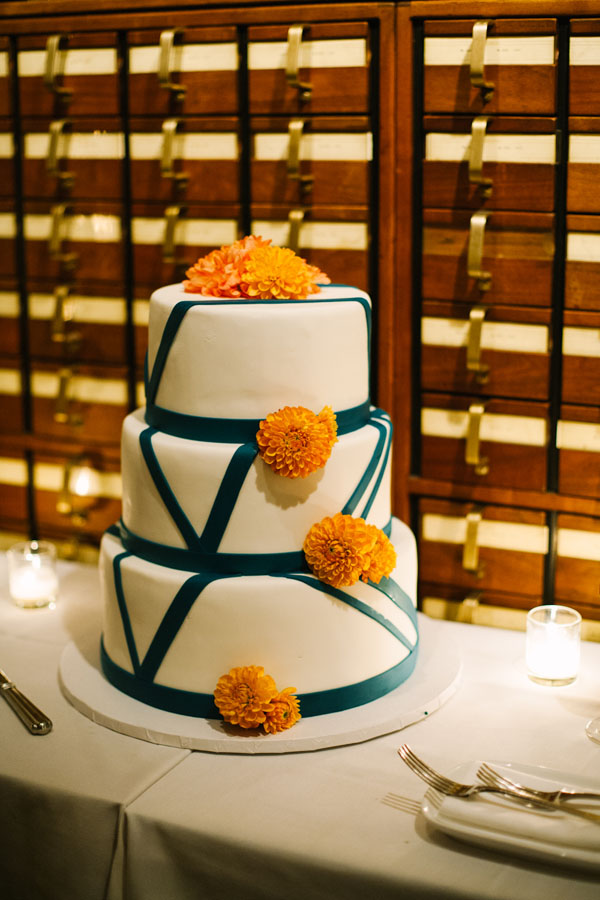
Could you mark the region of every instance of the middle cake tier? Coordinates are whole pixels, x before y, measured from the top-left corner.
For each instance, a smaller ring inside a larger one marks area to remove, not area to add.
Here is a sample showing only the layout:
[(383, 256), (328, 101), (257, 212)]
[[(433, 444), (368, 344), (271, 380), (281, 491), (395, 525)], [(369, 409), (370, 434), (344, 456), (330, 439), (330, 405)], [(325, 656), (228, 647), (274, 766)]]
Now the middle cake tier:
[(256, 443), (235, 444), (200, 441), (172, 436), (147, 426), (143, 409), (136, 410), (124, 419), (121, 451), (123, 483), (122, 522), (133, 536), (157, 545), (209, 554), (276, 554), (300, 551), (311, 525), (340, 511), (360, 518), (387, 531), (391, 521), (390, 456), (392, 429), (389, 417), (383, 410), (372, 408), (366, 425), (339, 435), (326, 466), (304, 478), (285, 478), (275, 472), (259, 457)]

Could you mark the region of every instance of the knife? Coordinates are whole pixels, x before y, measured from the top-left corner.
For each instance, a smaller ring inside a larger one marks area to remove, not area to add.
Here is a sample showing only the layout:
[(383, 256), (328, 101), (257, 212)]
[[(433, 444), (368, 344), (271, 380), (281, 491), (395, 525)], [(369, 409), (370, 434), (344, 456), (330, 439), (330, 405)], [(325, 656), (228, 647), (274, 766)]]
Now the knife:
[(30, 732), (35, 735), (43, 735), (49, 733), (53, 727), (50, 719), (22, 693), (10, 679), (0, 670), (0, 692)]

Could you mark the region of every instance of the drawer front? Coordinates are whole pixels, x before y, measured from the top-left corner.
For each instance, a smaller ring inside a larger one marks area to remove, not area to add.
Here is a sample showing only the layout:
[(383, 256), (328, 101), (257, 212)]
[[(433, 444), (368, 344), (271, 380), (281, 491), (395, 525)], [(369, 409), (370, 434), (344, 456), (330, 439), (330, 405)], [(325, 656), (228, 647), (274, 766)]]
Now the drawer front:
[(549, 532), (543, 513), (506, 507), (477, 506), (424, 498), (419, 503), (419, 562), (421, 583), (440, 584), (471, 591), (499, 592), (539, 598), (543, 595), (544, 563), (548, 550)]
[(558, 516), (557, 525), (557, 545), (554, 593), (555, 601), (576, 608), (585, 618), (600, 619), (600, 521), (589, 517), (563, 514)]
[(579, 406), (563, 405), (557, 427), (557, 445), (559, 452), (559, 488), (562, 493), (575, 496), (600, 497), (600, 408), (592, 406), (585, 407)]
[(545, 490), (547, 470), (546, 450), (549, 430), (547, 405), (517, 401), (490, 400), (485, 403), (476, 398), (438, 394), (426, 394), (422, 396), (421, 419), (421, 473), (424, 477), (467, 484), (489, 485), (498, 487)]
[(0, 35), (0, 116), (6, 116), (10, 115), (12, 111), (11, 94), (11, 86), (9, 62), (9, 45), (8, 38)]
[(467, 20), (425, 22), (424, 63), (424, 107), (427, 112), (553, 114), (556, 102), (556, 49), (554, 20), (498, 20), (486, 22)]
[(95, 115), (100, 109), (103, 115), (117, 116), (120, 110), (119, 77), (119, 61), (117, 47), (117, 36), (113, 31), (97, 34), (56, 33), (45, 36), (29, 36), (19, 38), (17, 60), (20, 112), (22, 116), (60, 117), (67, 112), (71, 116)]
[(565, 403), (578, 404), (593, 404), (600, 405), (600, 312), (583, 312), (566, 310), (564, 317), (564, 323), (562, 335), (562, 399)]
[(370, 53), (368, 24), (358, 23), (321, 23), (306, 25), (253, 27), (249, 29), (248, 65), (250, 108), (251, 114), (264, 115), (275, 114), (364, 113), (368, 111), (370, 96)]
[(14, 204), (10, 201), (0, 201), (0, 278), (8, 278), (12, 280), (16, 279), (17, 272), (16, 259), (16, 249), (17, 221), (13, 209)]
[(565, 306), (569, 309), (600, 310), (600, 216), (568, 215), (567, 220), (567, 230), (565, 276)]
[(471, 214), (460, 211), (425, 210), (423, 216), (422, 296), (428, 299), (455, 300), (525, 306), (551, 306), (554, 245), (552, 215), (496, 212)]
[(7, 434), (18, 434), (22, 431), (24, 424), (22, 392), (22, 375), (19, 360), (0, 357), (0, 433)]
[[(14, 159), (14, 145), (12, 120), (7, 118), (0, 118), (0, 198), (14, 198), (16, 186), (16, 177)], [(2, 64), (2, 52), (0, 49), (0, 72)], [(0, 74), (0, 86), (2, 80)]]
[[(589, 213), (600, 213), (600, 118), (578, 118), (572, 117), (570, 121), (567, 196), (567, 208), (570, 212)], [(600, 105), (596, 111), (600, 113)]]
[(16, 527), (23, 525), (27, 522), (28, 514), (28, 502), (27, 498), (29, 477), (27, 463), (23, 455), (9, 447), (5, 447), (0, 442), (0, 519), (3, 528)]
[(556, 155), (555, 119), (474, 117), (443, 117), (425, 116), (423, 126), (426, 131), (423, 164), (423, 205), (427, 208), (448, 207), (550, 211), (554, 208), (554, 187)]
[(132, 31), (128, 35), (129, 73), (128, 81), (129, 109), (132, 116), (152, 114), (163, 116), (178, 114), (209, 115), (237, 113), (238, 107), (238, 78), (239, 54), (235, 27), (198, 29), (191, 27), (164, 30)]
[(569, 110), (572, 115), (598, 115), (600, 108), (600, 87), (598, 83), (598, 77), (600, 61), (600, 19), (590, 19), (571, 20), (571, 33), (569, 51)]
[(550, 326), (550, 310), (530, 308), (524, 311), (514, 307), (489, 307), (478, 305), (453, 304), (425, 301), (422, 306), (421, 335), (421, 384), (427, 390), (462, 392), (484, 397), (497, 396), (516, 398), (547, 400), (549, 396)]
[(0, 287), (0, 356), (15, 357), (21, 353), (20, 336), (20, 307), (19, 294), (15, 286), (11, 286), (9, 281), (5, 287)]

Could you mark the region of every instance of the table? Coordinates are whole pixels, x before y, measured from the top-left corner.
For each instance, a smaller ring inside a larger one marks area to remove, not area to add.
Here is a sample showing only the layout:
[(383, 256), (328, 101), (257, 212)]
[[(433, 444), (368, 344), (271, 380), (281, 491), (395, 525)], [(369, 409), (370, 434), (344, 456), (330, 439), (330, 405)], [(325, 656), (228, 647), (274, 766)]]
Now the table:
[(236, 900), (360, 898), (460, 898), (586, 900), (598, 897), (598, 876), (487, 851), (455, 840), (429, 827), (423, 818), (382, 803), (388, 791), (420, 801), (425, 787), (400, 761), (395, 749), (405, 741), (442, 772), (470, 759), (502, 759), (583, 773), (600, 779), (600, 747), (584, 737), (585, 721), (600, 712), (600, 644), (583, 642), (581, 676), (569, 687), (547, 688), (528, 681), (524, 668), (524, 634), (450, 622), (435, 622), (446, 640), (460, 647), (463, 663), (462, 682), (453, 697), (430, 717), (398, 733), (355, 745), (309, 753), (273, 755), (212, 754), (158, 746), (101, 728), (72, 708), (60, 693), (56, 675), (62, 647), (82, 630), (101, 626), (98, 575), (93, 567), (72, 563), (60, 563), (61, 599), (55, 610), (21, 611), (8, 603), (4, 558), (0, 558), (0, 666), (54, 719), (54, 731), (45, 737), (32, 737), (4, 703), (0, 708), (0, 803), (4, 812), (0, 857), (0, 883), (3, 900), (92, 900), (99, 897), (109, 900)]

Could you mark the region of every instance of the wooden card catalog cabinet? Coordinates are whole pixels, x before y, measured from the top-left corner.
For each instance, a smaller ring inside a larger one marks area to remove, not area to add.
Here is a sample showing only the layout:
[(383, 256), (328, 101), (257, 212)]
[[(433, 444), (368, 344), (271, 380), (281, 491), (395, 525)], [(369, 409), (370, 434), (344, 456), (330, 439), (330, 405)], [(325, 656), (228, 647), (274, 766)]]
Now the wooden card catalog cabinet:
[(367, 117), (321, 117), (311, 119), (303, 117), (280, 119), (255, 117), (252, 121), (252, 151), (251, 164), (252, 198), (257, 203), (309, 204), (368, 205), (370, 198), (370, 182), (373, 154), (373, 138)]
[(439, 584), (461, 589), (507, 593), (539, 598), (543, 595), (545, 557), (548, 551), (549, 535), (544, 513), (507, 507), (479, 506), (425, 498), (419, 502), (419, 565), (422, 582), (430, 584)]
[(482, 115), (474, 117), (460, 117), (424, 116), (425, 141), (423, 165), (423, 204), (426, 208), (449, 207), (523, 210), (528, 211), (551, 211), (554, 207), (554, 186), (556, 154), (555, 118), (494, 117)]
[(577, 608), (585, 618), (600, 620), (600, 520), (576, 515), (559, 514), (557, 525), (557, 548), (554, 593), (555, 602)]
[(549, 396), (550, 309), (457, 304), (435, 301), (424, 301), (422, 305), (421, 338), (421, 384), (425, 390), (454, 391), (482, 396), (500, 396), (514, 398), (547, 400)]
[(95, 118), (26, 119), (22, 120), (23, 136), (23, 192), (25, 197), (34, 198), (65, 196), (78, 199), (119, 200), (123, 193), (124, 175), (125, 138), (123, 128), (118, 119)]
[(550, 115), (554, 112), (556, 100), (556, 72), (555, 19), (512, 19), (472, 20), (426, 21), (424, 49), (424, 107), (426, 112), (499, 113)]
[(31, 291), (28, 296), (28, 314), (29, 346), (32, 357), (37, 360), (74, 361), (125, 365), (127, 358), (127, 304), (120, 287), (106, 285), (101, 295), (95, 283), (80, 285), (82, 292), (72, 290), (68, 284), (58, 284), (53, 291)]
[(72, 456), (64, 457), (41, 453), (35, 455), (33, 466), (34, 499), (37, 519), (40, 528), (55, 533), (63, 533), (71, 536), (81, 534), (99, 539), (104, 530), (120, 518), (121, 510), (121, 479), (117, 459), (104, 451), (90, 453), (76, 447)]
[(598, 79), (600, 60), (600, 19), (573, 19), (570, 23), (569, 70), (569, 111), (571, 115), (595, 116), (600, 114), (600, 86)]
[(136, 118), (131, 121), (130, 148), (131, 191), (133, 202), (166, 201), (184, 197), (186, 202), (203, 203), (238, 203), (240, 189), (239, 159), (240, 155), (238, 119), (231, 117), (208, 118), (174, 116), (165, 118)]
[(93, 443), (112, 443), (118, 445), (120, 441), (122, 422), (130, 407), (129, 389), (126, 370), (117, 368), (76, 366), (51, 367), (40, 363), (32, 366), (31, 385), (34, 430), (36, 434)]
[(1, 412), (0, 419), (0, 433), (7, 433), (18, 434), (24, 427), (21, 366), (19, 360), (14, 358), (0, 358), (0, 408)]
[(10, 447), (4, 447), (0, 440), (0, 493), (2, 500), (0, 507), (0, 524), (2, 528), (18, 527), (22, 529), (28, 521), (28, 488), (29, 478), (27, 462), (23, 454)]
[(424, 477), (470, 484), (485, 484), (499, 487), (543, 490), (546, 482), (546, 448), (548, 437), (548, 421), (547, 404), (493, 399), (482, 401), (478, 398), (437, 394), (425, 394), (422, 399), (421, 418), (421, 472)]
[(20, 315), (19, 294), (16, 289), (5, 289), (0, 286), (0, 356), (8, 356), (14, 358), (20, 354), (20, 324), (19, 319)]
[(132, 116), (151, 114), (165, 116), (175, 114), (212, 115), (238, 113), (238, 56), (237, 34), (235, 27), (205, 28), (186, 27), (161, 30), (133, 31), (128, 33), (129, 73), (128, 77), (129, 111)]
[(422, 294), (424, 298), (530, 306), (551, 306), (554, 247), (554, 218), (552, 214), (520, 213), (480, 210), (473, 213), (461, 210), (424, 210), (423, 216)]
[(258, 26), (249, 28), (248, 64), (249, 74), (250, 112), (256, 115), (282, 114), (351, 113), (366, 113), (369, 107), (370, 85), (370, 53), (367, 22), (340, 22), (285, 26)]
[(102, 116), (117, 116), (120, 110), (119, 71), (120, 66), (117, 48), (117, 35), (113, 32), (103, 32), (98, 34), (90, 33), (51, 34), (47, 36), (23, 36), (18, 39), (18, 53), (17, 58), (20, 113), (24, 116), (60, 117), (67, 112), (71, 116), (95, 115), (100, 111)]
[(600, 310), (600, 217), (588, 215), (567, 215), (567, 233), (565, 275), (565, 305), (567, 309)]
[(562, 493), (577, 496), (600, 498), (600, 409), (596, 406), (578, 406), (565, 404), (561, 408), (561, 416), (557, 426), (557, 445), (559, 453), (559, 488)]

